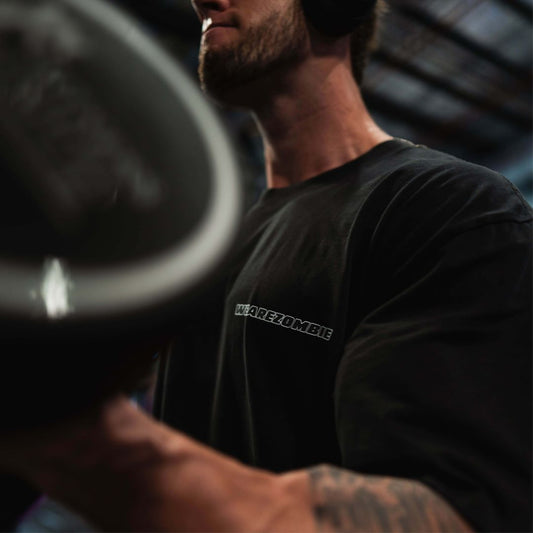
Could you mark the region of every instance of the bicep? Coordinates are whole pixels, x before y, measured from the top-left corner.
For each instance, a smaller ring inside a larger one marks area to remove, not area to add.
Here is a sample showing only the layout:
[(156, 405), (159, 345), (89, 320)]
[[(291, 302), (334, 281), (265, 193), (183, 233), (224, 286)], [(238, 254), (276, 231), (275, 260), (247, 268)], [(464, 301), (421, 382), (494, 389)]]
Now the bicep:
[(313, 517), (318, 531), (394, 532), (472, 532), (470, 526), (439, 496), (429, 488), (418, 482), (406, 479), (378, 476), (368, 476), (326, 465), (321, 465), (309, 470), (309, 476), (313, 508)]

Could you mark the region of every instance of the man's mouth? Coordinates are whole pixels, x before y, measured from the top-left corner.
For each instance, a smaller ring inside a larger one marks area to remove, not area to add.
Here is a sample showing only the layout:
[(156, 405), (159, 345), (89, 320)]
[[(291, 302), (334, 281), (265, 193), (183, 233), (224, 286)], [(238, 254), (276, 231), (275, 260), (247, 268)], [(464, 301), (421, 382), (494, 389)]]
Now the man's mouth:
[(211, 18), (207, 18), (203, 20), (202, 29), (202, 34), (204, 34), (210, 30), (217, 27), (233, 27), (233, 25), (226, 23), (213, 21)]

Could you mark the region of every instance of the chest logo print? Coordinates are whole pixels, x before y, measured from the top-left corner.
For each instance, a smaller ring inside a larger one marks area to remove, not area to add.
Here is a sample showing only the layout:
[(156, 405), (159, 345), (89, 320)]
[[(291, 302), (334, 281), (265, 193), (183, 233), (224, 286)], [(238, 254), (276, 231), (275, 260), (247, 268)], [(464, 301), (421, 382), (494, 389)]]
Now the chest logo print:
[(332, 337), (334, 330), (318, 324), (261, 307), (249, 304), (236, 304), (234, 315), (239, 316), (250, 317), (267, 322), (302, 333), (320, 338), (324, 340), (329, 341)]

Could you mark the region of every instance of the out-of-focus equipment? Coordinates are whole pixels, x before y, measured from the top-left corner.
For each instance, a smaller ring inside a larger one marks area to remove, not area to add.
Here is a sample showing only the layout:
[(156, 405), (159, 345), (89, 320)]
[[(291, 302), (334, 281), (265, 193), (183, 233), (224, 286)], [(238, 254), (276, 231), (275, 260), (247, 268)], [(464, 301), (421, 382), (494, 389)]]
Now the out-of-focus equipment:
[(131, 18), (100, 0), (0, 0), (0, 348), (1, 352), (0, 419), (3, 428), (37, 423), (71, 414), (132, 381), (145, 369), (160, 340), (171, 332), (173, 322), (194, 311), (201, 294), (220, 269), (237, 229), (241, 202), (240, 177), (228, 136), (215, 114), (187, 74)]

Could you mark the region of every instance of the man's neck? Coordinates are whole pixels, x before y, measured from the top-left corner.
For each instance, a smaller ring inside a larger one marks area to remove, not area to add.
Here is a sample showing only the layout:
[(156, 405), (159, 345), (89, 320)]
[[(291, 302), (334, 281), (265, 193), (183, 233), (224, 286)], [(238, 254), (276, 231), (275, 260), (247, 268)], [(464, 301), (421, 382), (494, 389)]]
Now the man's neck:
[(312, 66), (307, 63), (294, 70), (284, 81), (282, 91), (272, 92), (272, 98), (265, 100), (253, 112), (264, 141), (267, 184), (269, 188), (277, 188), (295, 184), (342, 165), (360, 156), (377, 145), (392, 138), (376, 126), (366, 109), (358, 87), (346, 63), (326, 57), (314, 57)]

